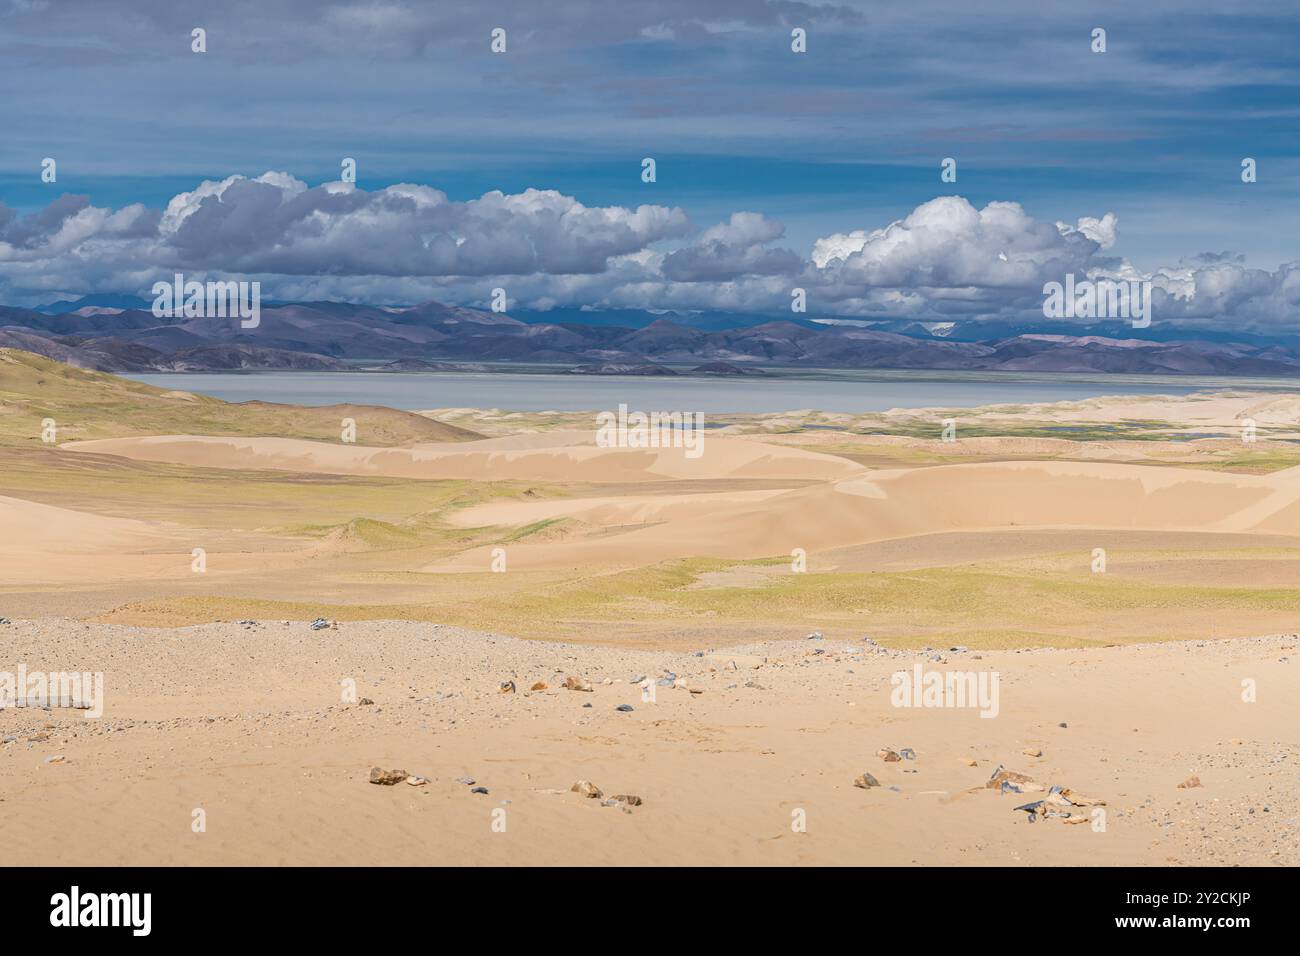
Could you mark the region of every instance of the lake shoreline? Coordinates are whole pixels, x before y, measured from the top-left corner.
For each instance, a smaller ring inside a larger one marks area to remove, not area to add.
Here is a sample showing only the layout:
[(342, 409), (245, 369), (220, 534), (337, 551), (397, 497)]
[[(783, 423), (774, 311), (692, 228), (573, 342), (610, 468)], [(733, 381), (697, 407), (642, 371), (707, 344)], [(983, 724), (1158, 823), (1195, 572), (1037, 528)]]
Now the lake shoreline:
[(233, 402), (260, 401), (311, 406), (345, 403), (379, 405), (408, 410), (448, 407), (496, 408), (517, 411), (582, 411), (614, 408), (625, 403), (633, 407), (670, 407), (710, 413), (777, 413), (799, 408), (839, 413), (864, 413), (911, 407), (976, 407), (1001, 404), (1037, 404), (1121, 395), (1183, 395), (1213, 391), (1289, 391), (1296, 385), (1284, 380), (1188, 376), (1088, 375), (1074, 373), (1024, 375), (996, 372), (789, 370), (757, 376), (674, 375), (662, 376), (566, 374), (523, 366), (497, 371), (346, 372), (270, 371), (135, 374), (128, 378), (169, 390), (192, 391)]

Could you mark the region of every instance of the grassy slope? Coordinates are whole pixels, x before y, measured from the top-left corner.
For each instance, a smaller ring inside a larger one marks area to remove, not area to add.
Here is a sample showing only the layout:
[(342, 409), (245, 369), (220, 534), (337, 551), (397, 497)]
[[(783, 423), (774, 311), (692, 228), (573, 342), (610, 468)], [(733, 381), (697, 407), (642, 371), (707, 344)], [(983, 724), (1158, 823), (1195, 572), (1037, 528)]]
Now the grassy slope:
[(377, 406), (339, 405), (313, 408), (257, 402), (235, 404), (186, 392), (171, 392), (108, 374), (84, 370), (23, 351), (0, 348), (0, 447), (41, 445), (42, 420), (52, 417), (58, 428), (57, 441), (172, 434), (197, 434), (215, 436), (265, 436), (340, 441), (342, 418), (353, 418), (357, 424), (359, 445), (396, 446), (425, 442), (466, 441), (481, 437), (476, 433), (408, 412)]
[[(794, 574), (771, 577), (756, 586), (691, 589), (699, 575), (736, 566), (733, 562), (693, 559), (597, 577), (562, 577), (552, 573), (400, 575), (408, 581), (421, 578), (434, 600), (429, 603), (349, 604), (209, 596), (189, 596), (132, 602), (102, 617), (110, 622), (171, 626), (242, 617), (309, 620), (317, 616), (345, 620), (388, 619), (420, 620), (495, 630), (526, 638), (606, 641), (702, 629), (723, 643), (753, 639), (756, 626), (782, 629), (797, 637), (815, 629), (843, 638), (868, 634), (890, 646), (965, 645), (975, 648), (1090, 645), (1252, 634), (1287, 625), (1300, 610), (1300, 592), (1287, 588), (1154, 584), (1088, 574), (1041, 573), (1032, 575), (996, 564), (893, 572)], [(749, 564), (785, 564), (785, 558)]]

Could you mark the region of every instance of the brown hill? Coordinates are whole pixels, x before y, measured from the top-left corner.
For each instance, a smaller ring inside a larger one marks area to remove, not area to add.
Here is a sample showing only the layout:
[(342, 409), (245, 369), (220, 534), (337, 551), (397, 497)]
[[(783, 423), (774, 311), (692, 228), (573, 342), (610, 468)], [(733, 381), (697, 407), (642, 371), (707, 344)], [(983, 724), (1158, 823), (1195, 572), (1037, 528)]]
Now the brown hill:
[(108, 374), (85, 370), (32, 353), (0, 347), (0, 444), (40, 444), (43, 420), (54, 419), (58, 441), (168, 434), (192, 434), (238, 436), (267, 436), (339, 441), (345, 417), (356, 421), (358, 442), (371, 446), (400, 446), (419, 443), (468, 441), (483, 436), (418, 414), (378, 406), (346, 405), (307, 407), (260, 402), (232, 403), (188, 392), (168, 391)]

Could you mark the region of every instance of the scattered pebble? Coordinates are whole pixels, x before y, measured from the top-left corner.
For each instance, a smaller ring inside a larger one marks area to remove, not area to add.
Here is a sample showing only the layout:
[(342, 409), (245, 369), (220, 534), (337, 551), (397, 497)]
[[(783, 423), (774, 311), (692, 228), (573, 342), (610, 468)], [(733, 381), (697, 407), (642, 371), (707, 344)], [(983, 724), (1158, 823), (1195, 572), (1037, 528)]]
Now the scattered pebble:
[(392, 786), (405, 780), (409, 775), (403, 770), (384, 770), (378, 767), (373, 767), (370, 772), (369, 783), (384, 786)]
[(1006, 770), (1000, 763), (985, 785), (986, 788), (1001, 789), (1005, 783), (1016, 785), (1033, 782), (1028, 775), (1016, 771)]

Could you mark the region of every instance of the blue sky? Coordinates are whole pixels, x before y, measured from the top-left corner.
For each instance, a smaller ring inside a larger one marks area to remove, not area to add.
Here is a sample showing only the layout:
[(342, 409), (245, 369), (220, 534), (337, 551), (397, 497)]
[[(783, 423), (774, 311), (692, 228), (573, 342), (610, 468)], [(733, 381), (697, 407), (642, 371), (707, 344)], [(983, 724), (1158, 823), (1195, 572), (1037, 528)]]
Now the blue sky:
[[(110, 212), (139, 203), (156, 211), (203, 181), (283, 171), (309, 187), (337, 180), (341, 157), (357, 158), (358, 188), (372, 194), (403, 182), (432, 187), (453, 203), (470, 203), (489, 191), (555, 190), (589, 208), (679, 207), (692, 226), (643, 234), (646, 251), (671, 252), (737, 212), (758, 212), (784, 229), (771, 243), (806, 258), (820, 237), (883, 229), (938, 197), (960, 196), (978, 211), (991, 202), (1016, 202), (1033, 223), (1071, 223), (1115, 213), (1118, 233), (1086, 265), (1119, 260), (1144, 274), (1177, 267), (1202, 253), (1230, 253), (1243, 267), (1267, 272), (1289, 300), (1279, 269), (1292, 261), (1300, 175), (1300, 6), (1294, 3), (998, 3), (848, 3), (746, 2), (445, 4), (264, 2), (230, 3), (0, 0), (0, 197), (11, 223), (40, 212), (66, 192)], [(151, 267), (186, 263), (156, 243), (103, 242), (95, 251), (113, 267), (76, 269), (64, 249), (38, 278), (34, 255), (10, 269), (0, 244), (0, 298), (17, 299), (139, 281)], [(390, 299), (430, 292), (473, 300), (486, 280), (435, 271), (436, 283), (390, 282)], [(589, 295), (611, 305), (610, 289), (540, 280), (513, 284), (535, 303)], [(870, 290), (827, 281), (826, 308), (859, 311), (883, 288), (860, 273)], [(727, 295), (699, 286), (665, 295), (665, 303), (714, 305)], [(380, 296), (372, 278), (317, 283), (320, 292)], [(755, 308), (776, 302), (772, 284), (720, 273), (709, 280), (749, 282)], [(307, 289), (312, 266), (297, 256), (288, 289)], [(1258, 161), (1258, 182), (1242, 184), (1239, 163), (1247, 155)], [(40, 159), (58, 160), (58, 183), (40, 182)], [(939, 182), (943, 157), (958, 160), (957, 183)], [(658, 182), (641, 183), (640, 160), (656, 157)], [(30, 251), (41, 238), (28, 226), (10, 245)], [(507, 29), (507, 53), (488, 50), (493, 27)], [(206, 28), (208, 52), (191, 53), (190, 30)], [(790, 52), (794, 27), (807, 29), (808, 53)], [(243, 254), (240, 265), (274, 281), (264, 262)], [(1090, 50), (1093, 28), (1106, 29), (1106, 53)], [(207, 255), (190, 268), (235, 270)], [(159, 260), (131, 263), (150, 248)]]

